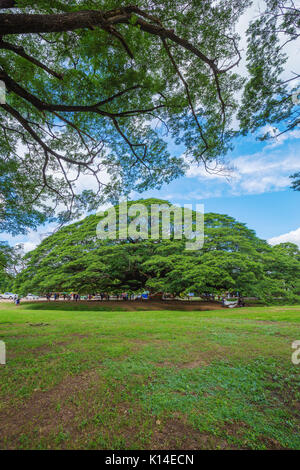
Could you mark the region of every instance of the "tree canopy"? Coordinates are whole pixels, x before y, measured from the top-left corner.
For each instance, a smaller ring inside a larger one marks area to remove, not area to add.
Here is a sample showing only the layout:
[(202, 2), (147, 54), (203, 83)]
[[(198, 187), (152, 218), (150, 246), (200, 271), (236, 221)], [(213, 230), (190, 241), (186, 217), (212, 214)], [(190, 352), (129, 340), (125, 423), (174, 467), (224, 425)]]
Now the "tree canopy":
[[(0, 229), (13, 233), (24, 232), (29, 227), (35, 227), (58, 213), (62, 222), (77, 216), (84, 209), (92, 210), (105, 200), (114, 200), (122, 194), (160, 186), (183, 174), (190, 162), (204, 165), (207, 171), (217, 171), (237, 132), (232, 125), (232, 119), (239, 109), (239, 99), (245, 80), (238, 75), (238, 66), (242, 57), (236, 26), (240, 17), (251, 4), (251, 0), (194, 0), (187, 2), (176, 0), (138, 0), (133, 4), (126, 0), (81, 0), (59, 1), (0, 0), (0, 80), (6, 87), (6, 102), (0, 103)], [(285, 59), (278, 44), (282, 28), (292, 41), (298, 36), (299, 12), (293, 7), (287, 7), (279, 0), (269, 0), (265, 9), (249, 29), (248, 62), (250, 77), (245, 89), (243, 106), (239, 113), (244, 133), (266, 123), (294, 117), (288, 128), (298, 125), (297, 109), (279, 78)], [(168, 151), (166, 134), (178, 144), (184, 145), (185, 153), (177, 158)], [(88, 182), (88, 190), (82, 181)]]
[[(299, 81), (300, 75), (299, 62), (293, 63), (291, 71), (286, 69), (288, 57), (288, 47), (299, 51), (300, 27), (300, 6), (299, 1), (289, 0), (265, 0), (265, 7), (251, 23), (248, 30), (247, 67), (249, 76), (244, 88), (242, 102), (238, 114), (242, 134), (259, 131), (261, 140), (275, 139), (288, 132), (292, 135), (293, 131), (299, 129), (300, 119), (300, 94)], [(293, 189), (300, 191), (300, 171), (291, 176)], [(285, 71), (284, 79), (282, 75)]]
[(0, 292), (2, 292), (11, 289), (14, 281), (15, 275), (17, 274), (18, 270), (22, 265), (21, 261), (24, 254), (21, 245), (17, 245), (17, 246), (13, 248), (9, 246), (7, 242), (0, 241)]
[[(203, 248), (197, 251), (189, 251), (185, 249), (185, 239), (175, 239), (171, 232), (170, 240), (163, 239), (153, 240), (150, 234), (148, 239), (102, 240), (97, 238), (96, 229), (101, 217), (92, 215), (79, 222), (64, 227), (54, 234), (43, 240), (39, 246), (25, 256), (26, 268), (16, 277), (15, 288), (22, 293), (33, 292), (37, 293), (75, 291), (83, 294), (101, 292), (121, 293), (125, 291), (132, 292), (141, 292), (148, 289), (151, 293), (163, 292), (177, 295), (189, 292), (219, 294), (229, 291), (265, 299), (276, 297), (287, 297), (291, 300), (300, 294), (300, 252), (297, 246), (290, 243), (282, 244), (272, 247), (258, 237), (245, 225), (226, 215), (207, 213), (205, 217), (205, 240)], [(145, 204), (149, 208), (151, 204), (170, 204), (165, 201), (151, 199), (136, 201)]]
[[(287, 52), (287, 45), (299, 46), (298, 42), (300, 35), (300, 18), (299, 1), (297, 7), (293, 0), (266, 0), (266, 7), (250, 25), (247, 32), (248, 38), (247, 62), (249, 77), (244, 90), (242, 106), (239, 112), (241, 123), (241, 128), (247, 131), (264, 129), (265, 131), (262, 135), (263, 139), (278, 137), (280, 134), (291, 131), (299, 126), (300, 109), (299, 84), (300, 70), (297, 70), (297, 64), (293, 64), (295, 69), (285, 71), (288, 78), (282, 79), (282, 73), (288, 58)], [(272, 126), (264, 126), (268, 124), (277, 124), (279, 128)]]

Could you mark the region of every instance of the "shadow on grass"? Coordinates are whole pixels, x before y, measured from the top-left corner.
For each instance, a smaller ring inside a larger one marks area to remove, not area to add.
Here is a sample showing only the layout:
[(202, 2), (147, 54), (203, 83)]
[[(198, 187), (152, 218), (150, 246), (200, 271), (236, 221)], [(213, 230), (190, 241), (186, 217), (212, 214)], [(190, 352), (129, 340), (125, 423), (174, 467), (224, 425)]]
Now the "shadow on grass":
[(69, 302), (46, 302), (36, 303), (38, 302), (30, 303), (29, 302), (21, 306), (25, 309), (36, 310), (45, 310), (50, 311), (48, 310), (69, 311), (126, 311), (124, 308), (116, 306), (110, 306), (112, 307), (107, 306), (93, 305), (84, 304), (73, 302), (67, 303)]

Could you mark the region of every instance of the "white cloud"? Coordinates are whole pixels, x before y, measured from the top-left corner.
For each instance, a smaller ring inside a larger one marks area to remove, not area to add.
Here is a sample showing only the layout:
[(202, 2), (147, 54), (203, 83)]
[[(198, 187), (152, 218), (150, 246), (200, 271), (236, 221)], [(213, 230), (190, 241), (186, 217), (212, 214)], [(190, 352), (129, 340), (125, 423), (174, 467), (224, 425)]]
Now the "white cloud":
[(298, 129), (293, 130), (286, 132), (282, 133), (281, 134), (279, 129), (273, 126), (267, 125), (262, 128), (260, 133), (261, 135), (265, 134), (269, 134), (269, 135), (272, 139), (268, 142), (265, 148), (268, 149), (277, 147), (281, 145), (286, 141), (289, 139), (299, 139), (300, 137), (300, 130)]
[(29, 230), (27, 234), (23, 235), (13, 236), (7, 233), (1, 233), (1, 240), (6, 241), (13, 247), (22, 243), (25, 254), (26, 253), (36, 248), (36, 246), (40, 244), (43, 239), (44, 238), (52, 233), (58, 225), (52, 224), (48, 224), (46, 227), (44, 226), (39, 227), (37, 231)]
[(251, 178), (247, 181), (243, 181), (239, 187), (245, 192), (249, 194), (259, 194), (271, 191), (276, 191), (281, 190), (289, 186), (290, 182), (289, 177), (266, 176), (258, 179)]
[(270, 238), (268, 241), (271, 245), (274, 245), (287, 242), (295, 243), (300, 249), (300, 227), (297, 229), (289, 232), (275, 237)]
[(270, 152), (266, 153), (265, 148), (263, 151), (255, 153), (251, 155), (247, 155), (236, 158), (233, 162), (236, 171), (235, 177), (241, 178), (245, 175), (249, 175), (262, 174), (270, 176), (276, 174), (282, 174), (286, 172), (291, 172), (299, 170), (300, 164), (300, 158), (296, 149), (296, 148), (292, 150), (287, 154), (283, 152)]
[(26, 253), (30, 251), (31, 251), (36, 248), (37, 244), (37, 243), (30, 242), (27, 242), (23, 243), (24, 252)]
[[(289, 176), (300, 170), (300, 148), (299, 143), (293, 143), (293, 146), (289, 140), (284, 146), (277, 148), (272, 148), (268, 145), (265, 145), (262, 150), (256, 153), (243, 155), (231, 160), (232, 167), (231, 171), (221, 171), (217, 173), (208, 174), (205, 170), (203, 166), (191, 165), (186, 174), (187, 178), (196, 178), (201, 184), (206, 193), (213, 189), (215, 194), (209, 197), (217, 197), (224, 194), (237, 196), (241, 195), (256, 194), (261, 194), (266, 192), (283, 190), (289, 188), (291, 183)], [(216, 194), (220, 188), (219, 194)]]

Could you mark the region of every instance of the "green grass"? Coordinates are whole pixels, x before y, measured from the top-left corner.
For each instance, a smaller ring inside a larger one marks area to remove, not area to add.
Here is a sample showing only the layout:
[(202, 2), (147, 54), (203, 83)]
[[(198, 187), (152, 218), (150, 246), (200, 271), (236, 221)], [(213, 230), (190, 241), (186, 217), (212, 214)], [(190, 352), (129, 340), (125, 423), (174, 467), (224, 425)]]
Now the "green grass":
[(130, 311), (77, 310), (81, 305), (59, 311), (45, 304), (40, 311), (38, 304), (17, 306), (2, 303), (0, 307), (0, 339), (5, 341), (7, 349), (7, 364), (0, 367), (0, 448), (37, 449), (145, 449), (149, 448), (194, 449), (246, 448), (251, 449), (300, 449), (299, 404), (300, 392), (300, 366), (291, 363), (292, 342), (300, 338), (300, 306), (255, 307), (233, 310), (219, 310), (206, 312)]

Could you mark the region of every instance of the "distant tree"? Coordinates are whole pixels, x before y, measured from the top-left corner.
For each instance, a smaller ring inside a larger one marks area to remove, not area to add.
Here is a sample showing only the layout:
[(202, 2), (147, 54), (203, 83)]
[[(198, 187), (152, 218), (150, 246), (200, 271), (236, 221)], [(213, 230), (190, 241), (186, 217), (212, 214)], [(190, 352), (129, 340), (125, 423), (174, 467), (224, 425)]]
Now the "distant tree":
[[(73, 291), (87, 294), (104, 291), (119, 293), (124, 291), (137, 292), (148, 290), (152, 293), (171, 293), (177, 295), (192, 292), (200, 294), (220, 294), (228, 291), (242, 295), (254, 296), (266, 300), (279, 297), (295, 299), (299, 291), (300, 271), (299, 249), (294, 244), (283, 244), (273, 247), (256, 237), (255, 233), (243, 224), (228, 216), (210, 213), (205, 215), (205, 240), (203, 248), (198, 251), (189, 251), (185, 249), (185, 239), (151, 239), (151, 226), (149, 221), (149, 239), (101, 240), (96, 238), (96, 226), (102, 218), (92, 215), (79, 222), (65, 227), (42, 241), (37, 248), (25, 256), (26, 267), (16, 278), (15, 288), (22, 292)], [(139, 201), (148, 207), (152, 204), (166, 202), (153, 199)]]
[(14, 252), (13, 248), (10, 247), (7, 243), (0, 241), (0, 292), (7, 291), (12, 285), (14, 280), (13, 276)]

